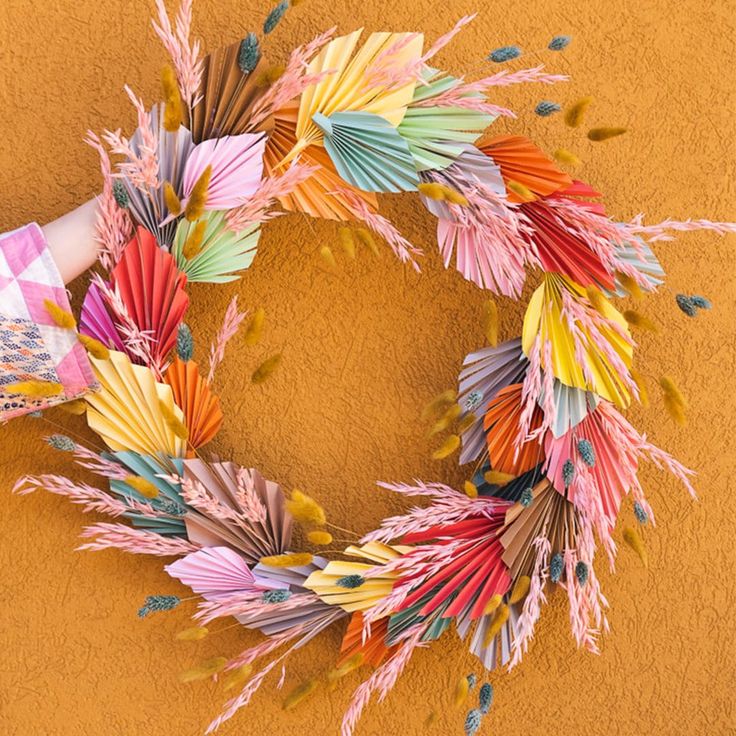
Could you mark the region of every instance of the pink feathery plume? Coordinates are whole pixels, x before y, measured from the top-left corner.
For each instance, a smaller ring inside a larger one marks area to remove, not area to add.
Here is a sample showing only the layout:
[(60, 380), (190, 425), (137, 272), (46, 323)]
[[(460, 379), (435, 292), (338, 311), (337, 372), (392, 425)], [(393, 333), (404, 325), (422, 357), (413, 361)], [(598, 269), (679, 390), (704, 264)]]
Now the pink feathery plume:
[(639, 214), (626, 226), (629, 233), (647, 238), (649, 242), (665, 241), (674, 240), (672, 236), (668, 235), (666, 231), (673, 231), (688, 232), (700, 230), (709, 230), (721, 235), (736, 232), (736, 223), (726, 222), (715, 222), (703, 219), (695, 220), (678, 221), (669, 219), (655, 225), (643, 226), (642, 221), (643, 216)]
[(248, 314), (248, 310), (242, 312), (238, 312), (237, 305), (237, 296), (234, 296), (226, 311), (222, 326), (217, 336), (216, 340), (211, 346), (210, 352), (209, 369), (207, 380), (208, 384), (212, 382), (217, 367), (223, 360), (227, 343), (237, 332), (240, 325), (243, 320)]
[[(210, 623), (214, 620), (231, 616), (238, 617), (246, 617), (255, 622), (262, 618), (266, 619), (274, 614), (274, 604), (261, 601), (263, 591), (275, 589), (277, 586), (269, 584), (261, 586), (250, 591), (240, 591), (235, 595), (225, 598), (220, 598), (209, 600), (200, 604), (195, 617), (204, 624)], [(278, 604), (278, 612), (294, 610), (320, 603), (319, 597), (313, 593), (296, 593)], [(252, 659), (247, 662), (240, 660), (239, 664), (251, 663)]]
[[(539, 348), (541, 337), (537, 335), (529, 352), (527, 369), (522, 386), (521, 399), (522, 408), (519, 420), (519, 429), (514, 439), (516, 459), (523, 444), (533, 438), (529, 431), (539, 398), (542, 394), (542, 381), (541, 352)], [(539, 429), (534, 434), (539, 434)]]
[(75, 442), (75, 446), (73, 453), (76, 463), (81, 466), (100, 476), (110, 479), (121, 480), (125, 480), (130, 473), (121, 465), (105, 458), (91, 450)]
[(255, 490), (255, 484), (252, 470), (244, 468), (240, 468), (237, 472), (237, 499), (246, 520), (252, 523), (265, 523), (267, 516), (266, 508)]
[(176, 73), (182, 99), (191, 111), (201, 100), (201, 96), (195, 96), (200, 87), (203, 70), (203, 61), (199, 59), (200, 49), (200, 40), (190, 41), (192, 22), (192, 0), (181, 0), (175, 20), (175, 30), (173, 29), (165, 7), (164, 0), (155, 0), (158, 13), (158, 23), (152, 19), (152, 25), (154, 29), (170, 56)]
[(257, 223), (261, 223), (287, 213), (276, 211), (271, 209), (279, 199), (290, 194), (319, 170), (319, 166), (312, 166), (298, 163), (294, 163), (282, 174), (266, 178), (262, 180), (259, 187), (246, 204), (229, 211), (226, 216), (229, 229), (235, 232), (240, 232)]
[(427, 507), (415, 507), (405, 514), (384, 519), (379, 528), (361, 538), (361, 543), (376, 542), (389, 543), (408, 534), (425, 531), (435, 526), (453, 524), (473, 516), (486, 515), (489, 519), (501, 508), (507, 506), (508, 502), (492, 497), (474, 499), (447, 486), (434, 484), (431, 493), (427, 493), (427, 486), (420, 482), (416, 487), (381, 482), (377, 484), (383, 488), (408, 495), (433, 495), (433, 503)]
[(133, 149), (129, 139), (121, 135), (120, 129), (114, 132), (106, 130), (103, 137), (113, 153), (126, 157), (126, 161), (118, 164), (118, 176), (123, 176), (127, 179), (137, 188), (147, 193), (149, 189), (158, 189), (159, 185), (158, 177), (159, 171), (159, 165), (157, 152), (158, 146), (158, 138), (152, 127), (150, 114), (146, 110), (142, 102), (126, 84), (125, 90), (136, 108), (138, 120), (138, 130), (140, 134), (140, 141), (137, 154)]
[(536, 538), (532, 545), (536, 552), (536, 557), (529, 590), (524, 602), (522, 613), (517, 622), (512, 645), (512, 656), (508, 666), (509, 671), (519, 663), (526, 652), (533, 635), (536, 624), (540, 617), (542, 607), (547, 601), (544, 589), (548, 577), (547, 573), (551, 551), (551, 546), (545, 529), (544, 533)]
[(507, 117), (515, 119), (517, 115), (510, 109), (488, 102), (485, 97), (474, 94), (470, 95), (464, 90), (461, 84), (438, 95), (412, 103), (412, 107), (422, 108), (439, 107), (451, 107), (470, 110), (495, 117)]
[(101, 246), (98, 252), (98, 259), (105, 270), (110, 271), (119, 260), (125, 246), (130, 239), (133, 229), (132, 221), (127, 211), (118, 205), (113, 194), (113, 181), (111, 163), (107, 152), (97, 135), (89, 130), (85, 142), (98, 152), (100, 159), (100, 167), (103, 179), (103, 190), (101, 195), (97, 197), (97, 209), (95, 229), (95, 239)]
[(264, 93), (255, 104), (250, 112), (249, 129), (253, 130), (270, 115), (290, 101), (298, 97), (310, 86), (315, 85), (335, 72), (332, 69), (310, 74), (306, 70), (312, 58), (333, 36), (337, 26), (333, 27), (306, 44), (295, 48), (291, 53), (283, 73)]
[(541, 65), (533, 68), (524, 69), (513, 72), (507, 70), (503, 70), (493, 75), (463, 85), (466, 92), (482, 92), (492, 87), (503, 87), (517, 84), (532, 83), (552, 84), (562, 82), (569, 81), (568, 75), (556, 75), (543, 73), (544, 66)]
[(383, 701), (393, 687), (408, 663), (415, 649), (426, 644), (422, 644), (421, 639), (428, 625), (418, 624), (407, 631), (406, 636), (400, 647), (390, 659), (375, 670), (371, 677), (357, 688), (343, 719), (341, 729), (341, 736), (351, 736), (363, 711), (368, 704), (373, 694), (377, 692), (379, 696), (379, 702)]
[(481, 287), (503, 295), (518, 298), (526, 278), (526, 267), (540, 264), (531, 239), (533, 232), (526, 217), (517, 207), (495, 192), (490, 187), (476, 179), (475, 184), (461, 191), (470, 204), (464, 207), (451, 206), (458, 222), (438, 219), (438, 243), (445, 267), (449, 267), (454, 252), (457, 270), (467, 279)]
[(121, 523), (99, 523), (86, 527), (82, 532), (81, 537), (94, 540), (78, 547), (77, 550), (88, 550), (95, 551), (113, 548), (136, 554), (146, 554), (158, 556), (180, 556), (199, 550), (199, 546), (187, 540), (174, 537), (165, 537), (156, 533), (133, 528)]
[(390, 221), (370, 209), (367, 203), (351, 190), (340, 188), (339, 193), (344, 199), (346, 205), (353, 215), (370, 229), (386, 241), (400, 261), (410, 263), (417, 272), (419, 272), (419, 264), (413, 259), (424, 254), (422, 250), (414, 246), (400, 234)]

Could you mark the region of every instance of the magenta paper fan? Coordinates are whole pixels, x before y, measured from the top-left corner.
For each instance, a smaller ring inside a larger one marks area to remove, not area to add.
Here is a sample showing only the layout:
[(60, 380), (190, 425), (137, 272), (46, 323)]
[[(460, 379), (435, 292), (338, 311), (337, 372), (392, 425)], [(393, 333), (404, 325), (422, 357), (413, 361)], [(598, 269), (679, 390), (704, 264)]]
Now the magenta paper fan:
[(185, 200), (189, 197), (196, 182), (208, 166), (212, 167), (205, 209), (210, 210), (228, 210), (245, 204), (260, 186), (263, 172), (263, 161), (266, 139), (263, 134), (246, 134), (206, 140), (194, 146), (187, 160), (183, 180), (183, 196)]
[(92, 281), (85, 296), (81, 311), (80, 322), (80, 332), (98, 340), (108, 347), (127, 354), (126, 348), (107, 309), (105, 302), (97, 282)]

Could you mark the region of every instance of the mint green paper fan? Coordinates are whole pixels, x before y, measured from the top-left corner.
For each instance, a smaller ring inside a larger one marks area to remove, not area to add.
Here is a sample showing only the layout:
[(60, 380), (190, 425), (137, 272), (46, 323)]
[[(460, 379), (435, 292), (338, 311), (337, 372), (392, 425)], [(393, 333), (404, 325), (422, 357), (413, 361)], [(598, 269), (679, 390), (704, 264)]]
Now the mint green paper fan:
[[(440, 170), (448, 167), (463, 153), (466, 144), (475, 142), (483, 132), (495, 119), (493, 115), (463, 108), (438, 106), (418, 107), (416, 103), (429, 100), (461, 84), (461, 80), (451, 76), (443, 76), (430, 81), (437, 74), (436, 70), (430, 69), (425, 72), (425, 85), (417, 85), (412, 102), (397, 129), (398, 133), (406, 140), (413, 157), (417, 171)], [(482, 97), (481, 93), (473, 93), (466, 96)]]
[(407, 143), (390, 123), (382, 117), (374, 114), (357, 111), (332, 113), (328, 118), (319, 112), (314, 114), (311, 119), (324, 135), (323, 144), (338, 173), (343, 180), (364, 191), (375, 192), (390, 192), (415, 191), (419, 183), (413, 157)]
[(207, 211), (201, 219), (207, 221), (201, 248), (197, 255), (188, 260), (183, 255), (184, 244), (197, 223), (182, 219), (179, 223), (174, 239), (171, 250), (179, 270), (186, 274), (190, 282), (224, 283), (238, 279), (237, 272), (247, 269), (251, 264), (254, 258), (260, 235), (259, 223), (255, 223), (245, 230), (236, 233), (228, 228), (225, 211)]

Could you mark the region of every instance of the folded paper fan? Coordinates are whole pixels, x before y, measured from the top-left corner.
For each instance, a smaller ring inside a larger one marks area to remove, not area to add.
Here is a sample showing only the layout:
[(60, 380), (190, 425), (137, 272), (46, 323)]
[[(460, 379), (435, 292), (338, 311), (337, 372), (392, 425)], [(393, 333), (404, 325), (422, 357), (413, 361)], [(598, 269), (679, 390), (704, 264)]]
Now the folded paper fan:
[[(170, 182), (175, 192), (181, 192), (181, 182), (186, 162), (193, 147), (191, 132), (182, 125), (176, 132), (168, 132), (163, 126), (163, 118), (160, 107), (155, 104), (150, 113), (151, 129), (156, 133), (156, 159), (158, 163), (158, 182)], [(135, 220), (156, 237), (160, 245), (167, 246), (171, 243), (177, 224), (172, 218), (165, 219), (163, 213), (167, 212), (163, 186), (142, 191), (127, 179), (123, 178), (128, 197), (128, 206)], [(131, 138), (130, 147), (135, 154), (141, 156), (147, 144), (145, 138), (139, 128)]]
[(255, 104), (266, 90), (259, 85), (259, 78), (267, 67), (266, 60), (262, 56), (253, 71), (247, 74), (242, 71), (238, 63), (241, 42), (237, 42), (220, 48), (207, 55), (203, 61), (203, 71), (198, 94), (203, 98), (194, 108), (191, 121), (191, 130), (195, 142), (230, 135), (237, 135), (248, 132), (269, 131), (273, 121), (269, 118), (253, 126), (251, 113)]
[[(313, 217), (343, 221), (354, 219), (354, 214), (340, 190), (347, 189), (360, 198), (373, 210), (377, 210), (377, 200), (375, 194), (352, 187), (340, 177), (327, 151), (322, 146), (309, 146), (299, 155), (299, 162), (317, 168), (315, 172), (288, 195), (279, 198), (279, 202), (286, 210), (303, 212)], [(291, 103), (274, 114), (274, 129), (268, 141), (264, 159), (265, 166), (271, 176), (278, 175), (284, 171), (279, 165), (296, 144), (296, 124), (298, 112), (298, 103)]]
[[(656, 256), (649, 245), (642, 238), (636, 238), (634, 242), (630, 242), (616, 248), (615, 258), (622, 266), (619, 270), (626, 273), (632, 267), (645, 276), (649, 285), (639, 284), (644, 291), (653, 291), (664, 282), (665, 272)], [(616, 279), (616, 286), (614, 291), (608, 291), (608, 296), (615, 295), (623, 298), (628, 295), (628, 291), (622, 287), (618, 279)]]
[(408, 145), (387, 120), (377, 115), (363, 112), (333, 113), (329, 118), (317, 112), (313, 116), (313, 121), (323, 133), (323, 144), (341, 178), (361, 190), (375, 192), (415, 191), (419, 180)]
[(362, 30), (336, 38), (326, 44), (307, 67), (307, 75), (331, 71), (322, 81), (306, 89), (301, 97), (296, 128), (297, 143), (287, 156), (282, 165), (289, 161), (310, 144), (322, 144), (322, 132), (312, 119), (316, 112), (328, 117), (336, 112), (360, 111), (379, 115), (384, 118), (394, 127), (400, 123), (412, 98), (416, 83), (414, 79), (392, 86), (371, 83), (370, 72), (383, 52), (385, 60), (390, 55), (390, 60), (385, 68), (399, 70), (417, 63), (422, 53), (423, 35), (381, 32), (370, 34), (361, 48), (354, 54)]
[(469, 651), (478, 658), (487, 670), (493, 670), (497, 665), (506, 666), (510, 660), (517, 626), (520, 614), (519, 607), (515, 605), (509, 605), (509, 618), (505, 621), (500, 630), (489, 642), (485, 642), (487, 633), (493, 622), (494, 613), (485, 615), (476, 620), (467, 613), (457, 619), (457, 630), (462, 640), (470, 638)]
[(186, 162), (182, 184), (182, 196), (185, 201), (190, 195), (195, 185), (207, 167), (211, 167), (211, 172), (205, 205), (205, 210), (225, 210), (232, 209), (244, 204), (257, 190), (260, 184), (263, 172), (263, 157), (266, 141), (265, 135), (261, 133), (253, 134), (245, 133), (235, 136), (227, 136), (215, 139), (204, 140), (192, 149)]
[(406, 547), (393, 548), (376, 542), (371, 542), (362, 547), (351, 546), (346, 549), (346, 555), (370, 560), (366, 563), (339, 560), (329, 562), (325, 569), (314, 571), (305, 582), (304, 586), (313, 591), (326, 603), (339, 606), (348, 612), (362, 611), (372, 607), (389, 594), (398, 575), (397, 573), (373, 574), (367, 578), (362, 577), (368, 572), (408, 551)]
[(111, 273), (110, 287), (117, 292), (128, 314), (139, 330), (149, 336), (152, 342), (151, 353), (156, 363), (161, 364), (175, 345), (178, 328), (190, 301), (185, 289), (187, 278), (178, 271), (174, 258), (168, 253), (158, 247), (155, 239), (148, 231), (139, 227), (134, 237), (127, 245), (120, 260)]
[(219, 398), (211, 392), (209, 386), (200, 375), (197, 363), (191, 360), (184, 362), (176, 356), (165, 373), (164, 381), (171, 386), (175, 403), (184, 412), (184, 421), (189, 433), (190, 454), (194, 454), (194, 450), (204, 445), (214, 437), (222, 424), (223, 418)]
[[(249, 564), (255, 563), (264, 556), (277, 555), (285, 551), (291, 540), (293, 518), (285, 508), (284, 497), (279, 485), (266, 479), (256, 470), (242, 469), (231, 462), (208, 462), (195, 458), (184, 461), (184, 482), (198, 485), (218, 504), (242, 517), (236, 520), (227, 517), (227, 513), (219, 515), (190, 514), (185, 518), (189, 540), (205, 546), (229, 546), (241, 554)], [(260, 503), (266, 508), (266, 521), (246, 521), (242, 514), (243, 510), (239, 472), (245, 472)]]
[[(495, 119), (493, 115), (462, 107), (429, 105), (432, 98), (447, 92), (462, 83), (460, 79), (447, 75), (437, 77), (436, 70), (426, 68), (423, 74), (425, 84), (416, 85), (412, 101), (398, 127), (398, 132), (407, 141), (414, 160), (417, 171), (442, 170), (454, 162), (466, 148), (467, 144), (472, 144)], [(476, 92), (466, 96), (483, 97)]]
[(79, 327), (80, 332), (96, 339), (111, 349), (127, 353), (126, 347), (110, 315), (99, 285), (97, 281), (91, 281), (82, 305)]
[[(538, 196), (545, 196), (566, 188), (572, 184), (572, 178), (560, 169), (536, 146), (524, 136), (512, 135), (499, 136), (479, 145), (478, 148), (498, 165), (506, 182), (513, 181), (523, 185)], [(508, 196), (509, 200), (518, 203), (524, 200), (517, 194), (509, 189)]]
[[(596, 408), (599, 400), (596, 394), (566, 385), (555, 379), (553, 387), (553, 394), (555, 413), (551, 428), (555, 437), (559, 437), (575, 426)], [(544, 386), (542, 385), (538, 402), (540, 407), (544, 407)]]
[(634, 447), (618, 438), (626, 435), (626, 430), (622, 431), (623, 421), (618, 413), (610, 408), (610, 404), (602, 403), (581, 422), (558, 439), (548, 434), (545, 441), (545, 451), (547, 456), (546, 473), (559, 493), (566, 494), (570, 501), (575, 503), (580, 491), (577, 483), (566, 486), (564, 468), (567, 461), (577, 462), (579, 457), (579, 442), (587, 439), (593, 451), (594, 465), (586, 470), (592, 477), (591, 487), (595, 489), (603, 515), (611, 526), (615, 523), (622, 500), (629, 490), (638, 468), (638, 457)]
[(287, 586), (276, 582), (258, 578), (252, 573), (242, 556), (228, 547), (206, 547), (196, 552), (190, 553), (164, 568), (169, 575), (191, 588), (195, 593), (203, 595), (207, 600), (214, 600), (238, 593), (252, 593), (259, 594), (266, 590), (287, 588)]
[[(261, 234), (259, 223), (254, 223), (238, 233), (228, 228), (225, 211), (208, 211), (195, 223), (182, 218), (179, 222), (172, 246), (171, 252), (180, 271), (185, 274), (190, 282), (224, 283), (241, 278), (236, 274), (250, 267), (255, 256)], [(199, 250), (189, 258), (184, 257), (184, 247), (190, 237), (201, 222), (206, 222)]]
[(607, 300), (603, 299), (603, 314), (598, 313), (587, 301), (585, 291), (578, 285), (560, 276), (547, 274), (530, 300), (524, 319), (522, 345), (525, 354), (529, 355), (534, 346), (551, 342), (552, 372), (557, 379), (566, 385), (593, 392), (623, 407), (629, 405), (631, 385), (629, 371), (632, 364), (633, 345), (625, 319)]
[[(495, 470), (515, 476), (519, 476), (539, 464), (543, 458), (543, 448), (537, 440), (530, 440), (517, 444), (523, 408), (522, 399), (523, 383), (516, 383), (501, 389), (490, 403), (484, 417), (484, 426), (491, 467)], [(529, 425), (529, 433), (533, 432), (542, 426), (544, 412), (535, 405)]]
[(460, 422), (469, 414), (473, 414), (475, 421), (462, 435), (462, 449), (459, 463), (464, 464), (475, 460), (484, 452), (486, 444), (482, 420), (490, 403), (502, 388), (522, 381), (528, 364), (521, 348), (521, 340), (517, 338), (500, 344), (496, 347), (484, 348), (466, 356), (459, 378), (459, 404), (463, 410)]
[(162, 412), (161, 404), (165, 405), (171, 413), (181, 421), (184, 415), (174, 402), (171, 387), (157, 382), (149, 368), (132, 364), (127, 356), (111, 350), (109, 360), (100, 360), (89, 356), (100, 385), (100, 392), (88, 394), (85, 398), (89, 405), (86, 416), (89, 425), (113, 451), (130, 451), (153, 456), (162, 453), (181, 458), (186, 452), (186, 442), (175, 434), (169, 426)]
[(506, 483), (499, 484), (488, 482), (494, 478), (486, 479), (486, 475), (491, 468), (490, 463), (485, 463), (475, 473), (472, 480), (477, 489), (479, 496), (492, 496), (515, 503), (519, 501), (527, 489), (535, 487), (537, 483), (545, 477), (543, 470), (544, 463), (540, 462), (537, 466)]
[(363, 634), (363, 615), (361, 611), (356, 611), (351, 617), (341, 643), (341, 656), (337, 663), (338, 669), (353, 657), (357, 655), (362, 655), (362, 663), (377, 668), (393, 650), (385, 644), (388, 632), (389, 618), (385, 617), (371, 623), (370, 635), (364, 639)]
[(569, 500), (556, 491), (550, 480), (543, 478), (532, 489), (533, 502), (526, 507), (519, 503), (514, 504), (506, 511), (505, 529), (499, 540), (504, 548), (503, 561), (507, 565), (514, 580), (525, 575), (531, 577), (537, 553), (534, 541), (542, 535), (550, 541), (550, 556), (574, 548), (578, 529), (575, 508)]

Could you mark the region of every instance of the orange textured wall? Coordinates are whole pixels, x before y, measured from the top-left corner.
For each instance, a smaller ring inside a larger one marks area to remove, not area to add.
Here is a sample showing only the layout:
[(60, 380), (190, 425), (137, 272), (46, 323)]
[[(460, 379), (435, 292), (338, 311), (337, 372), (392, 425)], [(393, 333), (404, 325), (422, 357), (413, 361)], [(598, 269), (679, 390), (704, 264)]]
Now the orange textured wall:
[[(483, 344), (480, 321), (483, 293), (440, 264), (430, 218), (410, 195), (385, 201), (385, 210), (427, 254), (421, 276), (387, 256), (342, 264), (338, 276), (321, 272), (317, 249), (337, 239), (335, 226), (291, 216), (267, 226), (255, 265), (240, 282), (220, 287), (193, 285), (191, 314), (200, 360), (230, 298), (268, 310), (268, 337), (256, 348), (231, 350), (217, 381), (228, 417), (213, 449), (322, 499), (335, 522), (364, 532), (403, 504), (373, 485), (377, 479), (405, 481), (415, 477), (460, 484), (465, 476), (452, 462), (434, 463), (419, 415), (427, 399), (452, 384), (464, 353)], [(733, 734), (734, 626), (733, 400), (733, 241), (696, 233), (656, 248), (669, 274), (668, 287), (639, 307), (662, 326), (660, 334), (641, 336), (638, 358), (651, 380), (665, 372), (673, 375), (690, 399), (689, 426), (679, 431), (666, 419), (656, 389), (650, 410), (631, 410), (633, 423), (697, 471), (701, 501), (694, 504), (674, 480), (647, 466), (640, 474), (658, 515), (658, 528), (645, 533), (651, 561), (647, 572), (623, 545), (616, 577), (603, 573), (612, 629), (598, 658), (574, 650), (562, 595), (553, 595), (526, 661), (511, 674), (492, 674), (498, 697), (482, 734)], [(573, 75), (573, 82), (550, 89), (529, 88), (498, 98), (519, 110), (519, 120), (498, 122), (495, 130), (528, 133), (547, 150), (565, 146), (585, 160), (580, 175), (605, 192), (609, 211), (623, 219), (645, 211), (651, 221), (686, 216), (734, 219), (734, 89), (728, 73), (734, 62), (734, 4), (723, 2), (649, 0), (480, 2), (480, 17), (439, 60), (451, 70), (480, 72), (488, 50), (510, 42), (541, 50), (554, 33), (570, 33), (574, 44), (561, 56), (539, 51), (525, 59)], [(176, 674), (204, 657), (235, 653), (256, 639), (236, 626), (192, 645), (173, 641), (174, 634), (188, 625), (185, 610), (138, 621), (135, 611), (148, 593), (183, 593), (153, 558), (73, 551), (84, 519), (65, 501), (50, 496), (12, 497), (9, 489), (21, 473), (67, 471), (66, 457), (47, 449), (39, 438), (48, 428), (24, 417), (0, 429), (0, 548), (2, 556), (2, 646), (0, 731), (8, 736), (122, 734), (197, 736), (226, 699), (218, 685), (179, 685)], [(121, 89), (126, 82), (151, 103), (164, 55), (148, 24), (149, 0), (3, 1), (0, 5), (2, 122), (0, 156), (0, 228), (53, 219), (93, 195), (100, 184), (94, 154), (80, 142), (87, 128), (132, 127), (133, 113)], [(460, 733), (463, 714), (449, 706), (452, 685), (461, 674), (480, 669), (452, 633), (417, 656), (386, 703), (368, 708), (359, 736)], [(343, 33), (362, 25), (371, 30), (423, 30), (433, 39), (474, 6), (470, 0), (455, 3), (310, 0), (292, 11), (267, 44), (273, 60), (335, 22)], [(223, 729), (222, 734), (335, 734), (357, 674), (335, 692), (320, 691), (291, 715), (281, 712), (282, 695), (269, 680), (249, 708)], [(195, 21), (207, 49), (234, 40), (260, 24), (268, 8), (251, 0), (197, 0)], [(540, 98), (569, 102), (588, 93), (595, 97), (591, 124), (628, 126), (631, 132), (616, 141), (593, 145), (557, 117), (539, 119), (530, 112)], [(291, 659), (285, 689), (327, 670), (341, 634), (334, 630)], [(691, 322), (673, 306), (676, 291), (703, 293), (714, 300), (714, 310)], [(284, 366), (270, 382), (255, 388), (245, 378), (263, 358), (281, 349)], [(523, 306), (499, 299), (504, 339), (520, 333)], [(92, 440), (82, 421), (54, 410), (48, 417)], [(435, 728), (422, 725), (432, 708), (443, 714)], [(78, 281), (71, 289), (79, 300), (84, 286)]]

